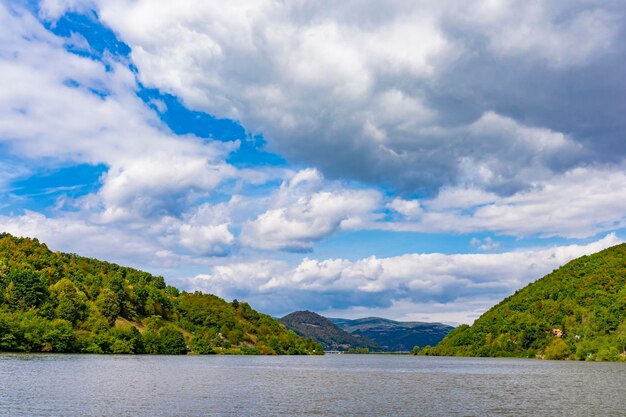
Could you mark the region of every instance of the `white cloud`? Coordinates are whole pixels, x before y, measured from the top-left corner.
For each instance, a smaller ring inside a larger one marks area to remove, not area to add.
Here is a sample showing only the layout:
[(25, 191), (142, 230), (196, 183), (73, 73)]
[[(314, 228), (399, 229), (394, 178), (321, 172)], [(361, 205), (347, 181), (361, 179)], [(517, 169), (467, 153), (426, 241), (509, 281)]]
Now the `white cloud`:
[[(199, 276), (191, 281), (192, 286), (217, 292), (226, 297), (237, 295), (252, 299), (274, 314), (287, 314), (290, 302), (294, 301), (302, 308), (311, 308), (321, 311), (332, 311), (334, 315), (351, 314), (355, 311), (364, 312), (384, 311), (396, 318), (414, 317), (418, 315), (434, 317), (444, 317), (441, 313), (448, 311), (447, 322), (454, 318), (468, 323), (475, 319), (478, 310), (485, 310), (505, 296), (546, 274), (574, 258), (593, 253), (622, 242), (614, 233), (590, 244), (531, 249), (495, 254), (470, 254), (448, 255), (436, 253), (428, 254), (410, 254), (388, 258), (371, 257), (353, 261), (342, 259), (315, 260), (306, 258), (294, 268), (279, 262), (238, 263), (213, 268), (212, 273)], [(402, 304), (420, 307), (414, 312), (394, 310), (395, 306)], [(281, 299), (283, 304), (265, 305), (263, 299)], [(457, 302), (462, 306), (460, 311)]]
[(187, 224), (181, 225), (181, 244), (187, 248), (192, 252), (200, 254), (217, 255), (223, 255), (227, 254), (228, 248), (234, 243), (234, 237), (228, 228), (228, 224), (222, 224), (214, 226), (208, 225), (194, 226)]
[(21, 216), (0, 216), (0, 222), (3, 231), (18, 236), (38, 238), (41, 242), (46, 243), (51, 250), (59, 250), (70, 253), (77, 253), (83, 256), (89, 256), (134, 266), (147, 265), (154, 267), (160, 267), (169, 266), (180, 263), (185, 257), (176, 254), (160, 245), (152, 236), (134, 231), (126, 231), (110, 227), (95, 225), (77, 217), (55, 218), (50, 218), (36, 212), (27, 211)]
[(181, 205), (199, 194), (207, 194), (225, 179), (236, 177), (237, 171), (222, 161), (238, 144), (206, 143), (192, 136), (180, 137), (172, 134), (151, 110), (134, 94), (137, 87), (134, 76), (128, 68), (114, 61), (102, 63), (64, 51), (63, 40), (46, 31), (36, 19), (24, 12), (11, 13), (0, 4), (0, 21), (7, 24), (0, 29), (0, 76), (6, 83), (0, 96), (0, 140), (16, 154), (35, 162), (44, 161), (48, 164), (74, 163), (105, 164), (110, 168), (102, 178), (103, 185), (97, 198), (104, 209), (101, 221), (108, 221), (178, 213)]
[(577, 168), (544, 182), (539, 182), (508, 197), (502, 197), (470, 187), (449, 187), (442, 189), (435, 198), (420, 200), (423, 211), (419, 218), (393, 222), (381, 222), (366, 224), (367, 228), (397, 231), (468, 233), (489, 231), (500, 234), (519, 237), (536, 236), (545, 237), (588, 238), (603, 232), (617, 230), (626, 226), (626, 175), (623, 169)]
[(394, 198), (388, 205), (391, 209), (398, 213), (408, 218), (415, 218), (419, 217), (422, 213), (422, 209), (419, 200), (407, 200), (400, 198)]
[(320, 175), (317, 171), (308, 169), (299, 172), (290, 180), (283, 183), (273, 199), (273, 205), (254, 220), (245, 222), (242, 227), (241, 242), (246, 245), (264, 249), (277, 249), (295, 251), (304, 251), (311, 250), (315, 242), (339, 230), (358, 228), (361, 224), (374, 218), (372, 212), (379, 206), (381, 197), (377, 191), (342, 188), (330, 189), (323, 189)]
[(451, 230), (462, 232), (488, 230), (515, 236), (524, 236), (536, 234), (546, 237), (551, 236), (561, 236), (573, 238), (589, 237), (603, 231), (620, 229), (626, 225), (626, 173), (622, 170), (608, 170), (585, 168), (577, 168), (545, 184), (539, 184), (535, 187), (478, 207), (469, 214), (458, 212), (426, 212), (423, 217), (423, 225), (430, 225), (436, 230)]
[(273, 273), (278, 270), (286, 268), (286, 264), (282, 262), (264, 260), (255, 262), (233, 264), (213, 267), (212, 274), (200, 274), (193, 278), (186, 280), (188, 284), (194, 288), (209, 292), (225, 298), (230, 298), (233, 287), (239, 292), (254, 293), (257, 285), (259, 281), (266, 281), (270, 280)]
[(203, 156), (203, 149), (199, 147), (186, 150), (181, 145), (177, 150), (169, 153), (158, 150), (152, 151), (145, 157), (138, 155), (113, 165), (103, 178), (103, 186), (99, 193), (105, 206), (102, 220), (109, 221), (118, 220), (136, 216), (147, 216), (179, 213), (198, 197), (212, 190), (223, 180), (236, 177), (236, 170), (230, 165)]
[[(118, 258), (125, 251), (143, 256), (148, 253), (180, 252), (181, 247), (195, 255), (225, 255), (234, 243), (234, 237), (228, 228), (228, 218), (217, 224), (205, 218), (203, 223), (192, 217), (189, 223), (184, 220), (196, 211), (196, 201), (210, 196), (214, 189), (228, 179), (256, 177), (252, 182), (262, 182), (278, 174), (267, 171), (252, 173), (250, 169), (239, 172), (223, 160), (238, 144), (205, 141), (190, 135), (175, 136), (136, 95), (137, 85), (133, 73), (121, 63), (111, 59), (101, 62), (67, 52), (64, 48), (64, 40), (46, 31), (32, 15), (19, 9), (10, 11), (0, 3), (0, 75), (6, 82), (0, 97), (0, 143), (15, 156), (27, 161), (31, 172), (42, 166), (60, 166), (74, 163), (103, 164), (109, 169), (100, 177), (101, 189), (74, 202), (61, 197), (55, 219), (30, 212), (14, 219), (13, 228), (31, 236), (49, 237), (48, 230), (55, 230), (61, 235), (52, 239), (63, 248), (72, 248), (71, 239), (80, 231), (91, 236), (79, 240), (96, 239), (102, 255), (116, 253)], [(98, 235), (113, 236), (138, 246), (133, 249), (109, 242), (111, 248), (105, 249)], [(14, 175), (1, 175), (12, 164), (3, 162), (0, 177), (11, 179), (26, 170), (19, 167), (10, 168)], [(76, 213), (62, 213), (61, 208), (72, 205), (81, 211)], [(143, 229), (141, 237), (125, 238)], [(165, 242), (165, 246), (150, 242), (150, 238)]]

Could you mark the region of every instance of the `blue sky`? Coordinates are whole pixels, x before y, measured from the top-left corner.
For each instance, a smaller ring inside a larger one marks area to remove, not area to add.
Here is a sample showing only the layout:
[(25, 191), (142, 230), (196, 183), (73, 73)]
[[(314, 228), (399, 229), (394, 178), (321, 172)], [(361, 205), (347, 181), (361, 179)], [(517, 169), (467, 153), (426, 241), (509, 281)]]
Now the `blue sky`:
[(381, 316), (394, 319), (468, 323), (505, 296), (573, 258), (622, 242), (626, 236), (626, 149), (625, 6), (619, 1), (590, 1), (580, 4), (558, 1), (423, 2), (308, 2), (304, 5), (248, 0), (231, 5), (204, 1), (92, 0), (0, 1), (0, 231), (39, 238), (55, 250), (74, 252), (145, 269), (180, 287), (249, 301), (255, 308), (275, 316), (306, 308), (337, 317)]

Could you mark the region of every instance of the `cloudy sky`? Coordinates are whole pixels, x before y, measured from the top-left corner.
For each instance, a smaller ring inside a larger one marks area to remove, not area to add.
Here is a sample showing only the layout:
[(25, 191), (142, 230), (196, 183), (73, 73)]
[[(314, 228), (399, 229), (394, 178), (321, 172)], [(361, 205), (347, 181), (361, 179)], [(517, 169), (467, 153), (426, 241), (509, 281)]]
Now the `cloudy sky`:
[(626, 240), (626, 5), (621, 0), (547, 1), (337, 1), (75, 0), (0, 0), (0, 231), (38, 238), (52, 248), (138, 267), (163, 276), (175, 286), (249, 301), (256, 309), (277, 316), (302, 308), (332, 316), (355, 317), (375, 315), (394, 319), (469, 323), (499, 300), (569, 260)]

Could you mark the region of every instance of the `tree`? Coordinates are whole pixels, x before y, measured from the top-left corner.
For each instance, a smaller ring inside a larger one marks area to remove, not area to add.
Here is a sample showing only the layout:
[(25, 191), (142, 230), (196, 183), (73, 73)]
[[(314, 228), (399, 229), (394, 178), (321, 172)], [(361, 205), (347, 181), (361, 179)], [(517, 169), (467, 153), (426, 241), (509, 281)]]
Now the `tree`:
[(182, 333), (170, 327), (165, 327), (159, 332), (160, 346), (159, 353), (164, 354), (187, 354), (186, 342)]
[(96, 305), (101, 313), (108, 321), (110, 326), (114, 324), (117, 317), (120, 312), (120, 304), (117, 295), (111, 290), (105, 287), (102, 291), (96, 300)]
[(555, 337), (552, 341), (546, 348), (544, 352), (545, 359), (554, 359), (558, 360), (567, 358), (571, 352), (569, 348), (565, 342), (561, 338)]
[(217, 331), (214, 329), (210, 329), (206, 331), (196, 335), (193, 339), (191, 343), (191, 347), (193, 352), (199, 354), (212, 354), (216, 353), (212, 346), (215, 344), (215, 339), (217, 336)]
[(74, 339), (72, 325), (68, 320), (56, 319), (45, 324), (46, 330), (43, 336), (43, 341), (42, 350), (52, 352), (70, 352), (72, 351)]
[(68, 278), (64, 278), (51, 287), (52, 293), (56, 296), (57, 302), (57, 306), (55, 310), (57, 317), (70, 321), (75, 323), (85, 318), (87, 310), (87, 298), (83, 292), (77, 289), (73, 283)]
[(38, 271), (33, 271), (26, 269), (22, 269), (10, 268), (9, 272), (5, 278), (8, 284), (5, 297), (8, 303), (16, 309), (24, 310), (30, 307), (38, 307), (45, 301), (48, 295), (47, 285), (42, 273)]
[(160, 353), (160, 340), (158, 334), (152, 331), (148, 330), (143, 335), (143, 341), (145, 353), (152, 354), (156, 354)]

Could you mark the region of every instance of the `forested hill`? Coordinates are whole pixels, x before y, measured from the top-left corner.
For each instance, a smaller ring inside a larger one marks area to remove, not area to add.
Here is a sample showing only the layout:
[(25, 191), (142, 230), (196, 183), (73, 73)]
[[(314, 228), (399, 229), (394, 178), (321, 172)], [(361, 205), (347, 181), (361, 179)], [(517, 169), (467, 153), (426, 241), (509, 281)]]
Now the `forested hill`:
[(549, 359), (605, 360), (626, 360), (626, 244), (621, 244), (592, 255), (579, 258), (568, 263), (557, 270), (520, 290), (483, 314), (471, 327), (466, 325), (457, 328), (435, 347), (422, 349), (421, 354), (434, 355), (539, 357)]
[(254, 311), (247, 303), (234, 301), (229, 303), (215, 296), (198, 292), (186, 293), (165, 284), (164, 279), (135, 269), (72, 254), (53, 252), (35, 239), (17, 238), (3, 232), (0, 236), (0, 351), (31, 352), (140, 353), (181, 354), (187, 353), (274, 354), (323, 354), (322, 346), (308, 339), (302, 338), (271, 317)]
[(346, 351), (352, 349), (367, 349), (371, 351), (384, 351), (383, 347), (374, 341), (364, 336), (354, 335), (339, 328), (328, 319), (316, 313), (308, 311), (298, 311), (289, 314), (279, 320), (288, 327), (304, 337), (309, 337), (323, 345), (326, 350), (333, 350)]

